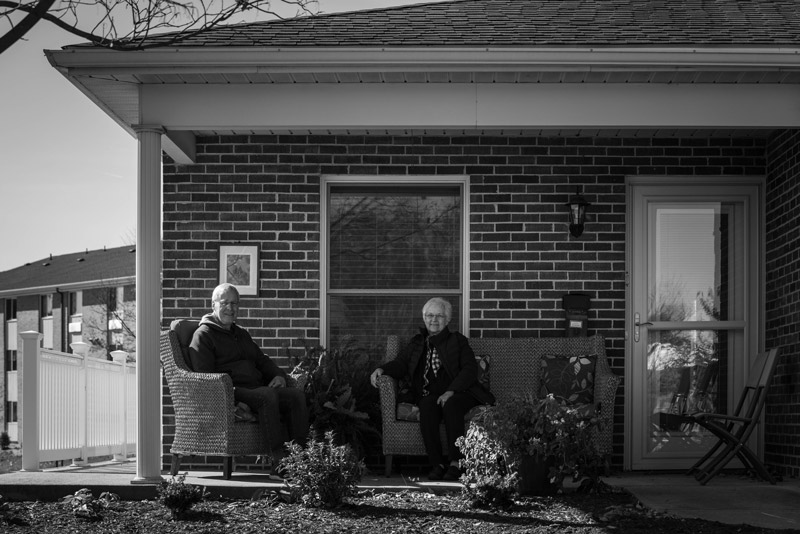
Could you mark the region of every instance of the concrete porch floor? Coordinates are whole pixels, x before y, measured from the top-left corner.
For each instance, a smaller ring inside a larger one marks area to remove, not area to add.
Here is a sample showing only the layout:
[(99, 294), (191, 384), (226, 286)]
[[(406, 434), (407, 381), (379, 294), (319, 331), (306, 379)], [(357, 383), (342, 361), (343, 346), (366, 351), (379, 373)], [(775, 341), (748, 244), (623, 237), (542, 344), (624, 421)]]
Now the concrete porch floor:
[[(800, 480), (788, 479), (775, 485), (732, 475), (719, 475), (705, 486), (681, 474), (622, 473), (604, 479), (609, 485), (625, 488), (636, 496), (648, 508), (680, 517), (697, 518), (734, 525), (744, 524), (771, 529), (789, 529), (800, 532)], [(30, 500), (53, 501), (83, 488), (89, 488), (96, 495), (104, 491), (116, 492), (123, 500), (152, 499), (157, 495), (155, 485), (131, 484), (136, 472), (135, 459), (120, 463), (109, 462), (82, 467), (66, 467), (33, 472), (14, 472), (0, 475), (0, 495), (10, 500)], [(220, 472), (202, 471), (189, 471), (186, 479), (187, 483), (205, 486), (211, 497), (240, 498), (248, 499), (259, 489), (277, 489), (283, 485), (282, 481), (257, 472), (235, 472), (230, 480), (225, 480)], [(459, 489), (460, 483), (430, 482), (422, 478), (409, 478), (398, 475), (388, 478), (377, 475), (364, 477), (360, 486), (364, 490), (386, 491)]]

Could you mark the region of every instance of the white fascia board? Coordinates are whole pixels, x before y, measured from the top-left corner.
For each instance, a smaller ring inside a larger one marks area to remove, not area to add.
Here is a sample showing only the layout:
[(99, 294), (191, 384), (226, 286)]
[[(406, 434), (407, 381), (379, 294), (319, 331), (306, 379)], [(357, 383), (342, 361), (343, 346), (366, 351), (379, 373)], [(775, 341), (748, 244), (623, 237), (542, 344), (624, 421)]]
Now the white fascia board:
[(784, 84), (459, 84), (351, 84), (149, 85), (141, 88), (142, 119), (175, 130), (296, 130), (477, 129), (574, 128), (800, 128), (800, 86)]
[(75, 48), (57, 51), (45, 51), (53, 67), (67, 70), (73, 74), (200, 73), (208, 72), (221, 73), (399, 71), (445, 71), (462, 72), (550, 70), (576, 71), (597, 70), (615, 70), (784, 69), (800, 69), (800, 47), (746, 48), (693, 47), (687, 48), (623, 47), (582, 48), (578, 47), (537, 48), (385, 48), (301, 47), (287, 48), (255, 47), (237, 48), (227, 47), (205, 48), (160, 48), (127, 52), (90, 48)]
[(0, 291), (0, 298), (14, 298), (22, 296), (54, 293), (58, 291), (63, 292), (67, 292), (106, 287), (117, 287), (131, 285), (135, 284), (136, 280), (135, 276), (130, 276), (126, 277), (122, 277), (98, 280), (65, 284), (57, 284), (6, 290)]

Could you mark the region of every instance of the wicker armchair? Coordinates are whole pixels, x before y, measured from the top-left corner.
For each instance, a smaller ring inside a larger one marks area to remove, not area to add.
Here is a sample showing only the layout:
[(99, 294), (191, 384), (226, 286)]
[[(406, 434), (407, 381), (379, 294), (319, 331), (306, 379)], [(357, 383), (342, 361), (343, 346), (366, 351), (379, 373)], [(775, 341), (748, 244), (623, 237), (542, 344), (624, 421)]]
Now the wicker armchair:
[[(621, 379), (611, 371), (605, 353), (605, 342), (602, 336), (597, 335), (592, 337), (556, 338), (471, 338), (468, 342), (476, 355), (490, 355), (490, 388), (498, 402), (509, 400), (515, 396), (540, 391), (542, 371), (540, 361), (543, 355), (570, 355), (597, 354), (595, 371), (594, 403), (598, 411), (600, 424), (595, 430), (594, 441), (599, 453), (607, 457), (612, 449), (614, 403), (617, 389)], [(425, 451), (418, 422), (399, 420), (397, 416), (397, 380), (383, 374), (378, 380), (383, 426), (383, 452), (385, 456), (385, 475), (390, 476), (393, 456), (400, 455), (424, 456)], [(393, 360), (401, 348), (397, 336), (388, 336), (385, 361)], [(444, 428), (442, 424), (441, 433), (444, 445)]]
[(229, 376), (223, 373), (198, 373), (191, 370), (188, 364), (188, 346), (200, 322), (195, 320), (176, 320), (171, 323), (169, 330), (161, 333), (160, 357), (174, 407), (175, 419), (175, 435), (170, 451), (172, 458), (170, 474), (175, 476), (179, 469), (182, 456), (190, 455), (223, 456), (223, 473), (226, 480), (232, 475), (234, 456), (268, 454), (264, 447), (260, 427), (257, 423), (236, 421), (234, 414), (235, 405), (232, 382)]

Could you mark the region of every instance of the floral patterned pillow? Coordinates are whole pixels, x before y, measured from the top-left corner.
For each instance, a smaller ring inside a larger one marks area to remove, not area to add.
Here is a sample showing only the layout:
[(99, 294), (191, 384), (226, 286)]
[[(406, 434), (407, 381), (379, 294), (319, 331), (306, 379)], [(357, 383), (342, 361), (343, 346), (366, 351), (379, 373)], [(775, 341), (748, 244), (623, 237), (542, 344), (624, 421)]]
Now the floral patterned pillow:
[(479, 366), (478, 377), (478, 382), (488, 390), (490, 389), (490, 356), (486, 354), (481, 355), (476, 355), (475, 358)]
[(542, 395), (549, 394), (575, 404), (592, 404), (594, 399), (594, 380), (597, 355), (576, 355), (572, 356), (560, 355), (544, 355), (541, 360), (542, 374)]

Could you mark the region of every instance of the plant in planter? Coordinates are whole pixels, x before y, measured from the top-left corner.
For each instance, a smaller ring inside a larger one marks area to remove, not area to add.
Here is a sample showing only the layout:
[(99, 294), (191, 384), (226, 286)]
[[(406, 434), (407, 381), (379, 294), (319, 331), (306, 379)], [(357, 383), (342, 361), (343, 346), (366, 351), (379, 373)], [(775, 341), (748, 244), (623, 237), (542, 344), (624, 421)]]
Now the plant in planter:
[[(457, 443), (465, 456), (461, 465), (465, 472), (462, 478), (467, 496), (476, 504), (499, 506), (510, 503), (513, 493), (547, 493), (563, 488), (564, 479), (569, 476), (576, 482), (580, 481), (582, 489), (588, 490), (596, 487), (602, 467), (602, 459), (591, 440), (592, 428), (599, 423), (596, 417), (581, 406), (571, 405), (551, 395), (541, 398), (529, 395), (487, 407), (473, 419), (466, 434)], [(543, 486), (530, 478), (536, 475), (537, 469)]]
[(303, 357), (293, 359), (294, 368), (290, 374), (297, 382), (303, 384), (309, 407), (309, 416), (313, 435), (321, 436), (332, 430), (338, 444), (349, 444), (360, 458), (365, 455), (369, 446), (380, 441), (377, 417), (379, 413), (377, 393), (368, 380), (373, 366), (366, 350), (359, 347), (353, 338), (345, 337), (338, 348), (328, 350), (320, 346), (305, 345)]

